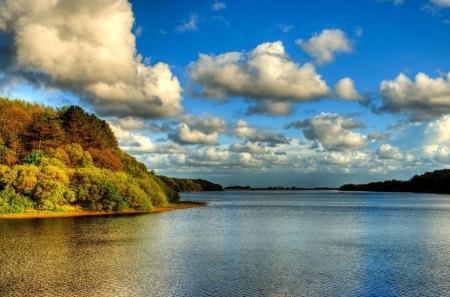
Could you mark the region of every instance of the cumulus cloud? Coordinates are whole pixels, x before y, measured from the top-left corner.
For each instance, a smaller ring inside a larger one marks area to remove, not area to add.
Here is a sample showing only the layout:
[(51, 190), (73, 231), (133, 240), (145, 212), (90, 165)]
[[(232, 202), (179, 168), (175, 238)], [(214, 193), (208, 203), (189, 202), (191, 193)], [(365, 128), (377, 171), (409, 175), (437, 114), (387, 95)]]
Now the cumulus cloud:
[(446, 143), (450, 141), (450, 115), (446, 115), (439, 119), (430, 123), (426, 126), (425, 134), (428, 138), (428, 142), (435, 144), (439, 144)]
[(192, 129), (186, 123), (182, 123), (178, 125), (177, 134), (170, 135), (171, 139), (182, 144), (216, 144), (218, 137), (218, 133), (214, 132), (209, 134), (202, 132), (198, 130)]
[(221, 118), (215, 117), (200, 117), (191, 115), (187, 115), (179, 118), (180, 123), (177, 129), (174, 133), (169, 134), (169, 138), (176, 142), (183, 144), (204, 144), (211, 145), (216, 143), (219, 137), (219, 133), (224, 132), (226, 128), (226, 124)]
[(326, 83), (311, 64), (297, 65), (287, 55), (281, 41), (262, 43), (249, 53), (231, 52), (221, 54), (216, 56), (212, 55), (200, 54), (198, 61), (190, 63), (188, 67), (188, 75), (193, 93), (198, 96), (219, 99), (224, 99), (228, 96), (241, 96), (249, 98), (286, 102), (299, 102), (317, 100), (330, 94)]
[(424, 131), (423, 150), (426, 156), (434, 156), (434, 159), (439, 160), (437, 161), (447, 159), (450, 151), (450, 115), (446, 115), (438, 119), (427, 124)]
[(128, 130), (143, 130), (147, 127), (144, 121), (141, 119), (130, 117), (127, 117), (123, 118), (117, 118), (110, 120), (114, 123), (119, 126), (123, 129)]
[(434, 152), (434, 160), (438, 162), (438, 164), (450, 164), (450, 148), (446, 147), (439, 146)]
[(119, 126), (113, 124), (109, 124), (118, 141), (121, 148), (131, 153), (138, 154), (146, 153), (154, 151), (155, 146), (149, 137), (133, 133)]
[(268, 151), (266, 147), (260, 143), (246, 142), (247, 143), (239, 144), (240, 143), (230, 145), (228, 149), (232, 152), (239, 152), (239, 153), (243, 152), (260, 154), (265, 153)]
[(267, 129), (259, 128), (254, 128), (250, 126), (247, 122), (243, 120), (239, 120), (236, 125), (234, 131), (234, 136), (243, 139), (247, 140), (251, 142), (261, 142), (268, 143), (272, 146), (279, 144), (284, 144), (289, 142), (285, 135)]
[(334, 92), (337, 97), (340, 98), (347, 100), (361, 100), (362, 96), (358, 93), (355, 87), (354, 82), (351, 78), (347, 77), (338, 81), (338, 82), (334, 87)]
[(264, 171), (270, 168), (278, 168), (286, 164), (288, 157), (284, 154), (274, 152), (262, 146), (254, 144), (247, 143), (245, 144), (234, 144), (229, 146), (223, 145), (217, 145), (213, 147), (184, 147), (186, 150), (172, 153), (163, 152), (152, 155), (149, 161), (162, 168), (169, 166), (180, 169), (183, 172), (201, 170), (222, 174), (226, 172), (229, 174), (234, 171), (243, 172), (250, 168), (252, 172), (259, 171)]
[(304, 51), (316, 59), (316, 64), (322, 64), (332, 62), (334, 61), (336, 54), (343, 53), (351, 53), (353, 49), (352, 46), (352, 41), (348, 39), (344, 31), (337, 29), (324, 29), (318, 34), (314, 34), (310, 39), (306, 41), (302, 39), (298, 39), (296, 42), (302, 49)]
[(432, 78), (424, 73), (418, 73), (413, 81), (401, 72), (394, 80), (386, 80), (381, 82), (380, 87), (380, 96), (383, 100), (383, 104), (379, 110), (395, 113), (403, 112), (409, 115), (413, 121), (419, 121), (437, 118), (443, 115), (450, 113), (450, 73), (447, 73), (445, 77)]
[(381, 159), (394, 159), (399, 160), (403, 158), (403, 154), (401, 153), (400, 148), (386, 144), (382, 144), (376, 151), (376, 155)]
[(384, 132), (372, 132), (367, 135), (368, 140), (375, 141), (385, 140), (389, 139), (390, 135), (389, 133)]
[(258, 114), (265, 114), (279, 116), (289, 115), (292, 114), (292, 109), (290, 104), (286, 102), (285, 102), (260, 101), (262, 102), (258, 102), (254, 105), (249, 107), (247, 111), (248, 116), (249, 115)]
[(78, 1), (62, 0), (58, 1), (48, 0), (37, 1), (25, 0), (1, 0), (0, 5), (0, 33), (7, 42), (0, 51), (2, 55), (0, 70), (8, 80), (24, 80), (41, 87), (57, 88), (75, 93), (94, 106), (97, 112), (107, 115), (125, 116), (130, 115), (148, 118), (163, 117), (173, 115), (181, 111), (181, 89), (178, 79), (174, 76), (166, 63), (156, 63), (153, 67), (142, 62), (142, 57), (136, 52), (135, 37), (132, 32), (134, 19), (130, 4), (125, 0), (112, 0), (96, 1), (82, 0)]
[(217, 11), (226, 9), (226, 3), (224, 2), (220, 2), (216, 0), (211, 6), (211, 8), (213, 11)]
[(199, 18), (197, 14), (192, 14), (189, 19), (182, 22), (183, 23), (179, 25), (175, 28), (175, 32), (181, 33), (186, 32), (193, 32), (198, 30), (198, 28)]
[(337, 165), (341, 166), (354, 165), (355, 161), (359, 161), (367, 159), (367, 155), (363, 153), (357, 152), (330, 152), (326, 154), (320, 159), (323, 163), (331, 165)]
[(363, 128), (364, 126), (361, 122), (335, 114), (325, 113), (321, 113), (320, 115), (304, 120), (291, 123), (285, 128), (297, 128), (302, 129), (304, 135), (308, 140), (319, 141), (325, 149), (332, 151), (345, 151), (357, 149), (364, 147), (367, 142), (367, 136), (351, 131), (354, 129)]
[(150, 137), (145, 135), (141, 134), (143, 132), (136, 133), (125, 129), (117, 125), (110, 123), (110, 126), (115, 135), (118, 140), (120, 147), (124, 150), (128, 152), (136, 155), (159, 154), (181, 154), (186, 152), (186, 149), (178, 144), (174, 143), (165, 142), (161, 143), (153, 143)]
[(179, 116), (179, 121), (187, 124), (193, 129), (201, 131), (204, 133), (225, 132), (227, 126), (224, 120), (218, 117), (212, 116), (204, 116), (206, 117), (199, 116), (189, 115)]

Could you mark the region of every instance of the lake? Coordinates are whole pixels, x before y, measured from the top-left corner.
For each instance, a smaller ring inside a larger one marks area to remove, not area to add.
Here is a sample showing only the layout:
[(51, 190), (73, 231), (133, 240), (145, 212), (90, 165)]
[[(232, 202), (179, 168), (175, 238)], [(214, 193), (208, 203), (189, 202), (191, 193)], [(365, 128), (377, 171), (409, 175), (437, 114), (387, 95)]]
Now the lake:
[(450, 195), (399, 193), (373, 193), (326, 191), (230, 191), (226, 192), (182, 193), (182, 200), (208, 201), (209, 207), (139, 215), (13, 220), (0, 219), (0, 296), (258, 296), (450, 296)]

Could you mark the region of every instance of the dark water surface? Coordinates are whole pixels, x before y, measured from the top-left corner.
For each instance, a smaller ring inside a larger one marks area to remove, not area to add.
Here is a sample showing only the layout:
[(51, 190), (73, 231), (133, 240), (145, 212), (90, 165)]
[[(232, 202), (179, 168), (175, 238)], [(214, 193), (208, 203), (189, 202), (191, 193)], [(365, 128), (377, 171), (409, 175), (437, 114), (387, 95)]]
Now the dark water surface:
[(209, 207), (143, 215), (14, 220), (0, 220), (0, 296), (258, 296), (450, 296), (450, 196), (418, 194), (313, 192), (300, 191), (199, 193), (182, 194), (183, 200), (199, 200), (209, 202)]

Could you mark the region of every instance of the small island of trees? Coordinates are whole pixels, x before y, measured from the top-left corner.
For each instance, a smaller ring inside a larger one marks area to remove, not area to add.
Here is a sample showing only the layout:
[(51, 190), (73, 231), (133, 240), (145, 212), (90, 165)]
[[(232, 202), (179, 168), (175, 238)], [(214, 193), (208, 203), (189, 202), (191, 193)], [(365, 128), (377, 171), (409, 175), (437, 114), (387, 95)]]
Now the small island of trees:
[(429, 193), (437, 193), (450, 194), (450, 169), (442, 169), (420, 175), (416, 175), (407, 181), (397, 180), (389, 180), (381, 182), (374, 182), (366, 184), (346, 184), (340, 187), (339, 190), (344, 191), (368, 191), (391, 192), (406, 192)]
[(153, 171), (149, 172), (144, 164), (140, 163), (132, 156), (122, 151), (108, 123), (76, 106), (65, 107), (57, 109), (38, 104), (0, 98), (0, 213), (23, 213), (31, 210), (46, 211), (69, 211), (77, 209), (102, 211), (147, 210), (180, 200), (178, 192), (185, 191), (223, 190), (222, 186), (203, 180), (177, 179), (156, 175)]

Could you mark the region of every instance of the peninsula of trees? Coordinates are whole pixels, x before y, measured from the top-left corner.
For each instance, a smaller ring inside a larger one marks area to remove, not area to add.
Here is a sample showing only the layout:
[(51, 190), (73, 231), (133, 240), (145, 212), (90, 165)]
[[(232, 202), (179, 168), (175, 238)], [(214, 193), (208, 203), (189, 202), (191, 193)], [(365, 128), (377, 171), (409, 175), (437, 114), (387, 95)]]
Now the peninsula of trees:
[(367, 191), (390, 192), (406, 192), (429, 193), (437, 193), (450, 194), (450, 169), (444, 169), (442, 170), (438, 170), (420, 175), (416, 175), (407, 181), (395, 180), (389, 180), (381, 182), (374, 182), (366, 184), (347, 184), (340, 187), (339, 190), (344, 191)]
[(103, 211), (144, 210), (165, 206), (168, 202), (177, 202), (179, 198), (179, 191), (223, 190), (221, 186), (202, 180), (177, 179), (156, 175), (153, 171), (149, 172), (146, 166), (119, 148), (117, 140), (107, 122), (77, 106), (64, 107), (59, 109), (22, 101), (0, 98), (0, 213), (22, 213), (30, 210), (49, 211), (68, 211), (76, 209)]

